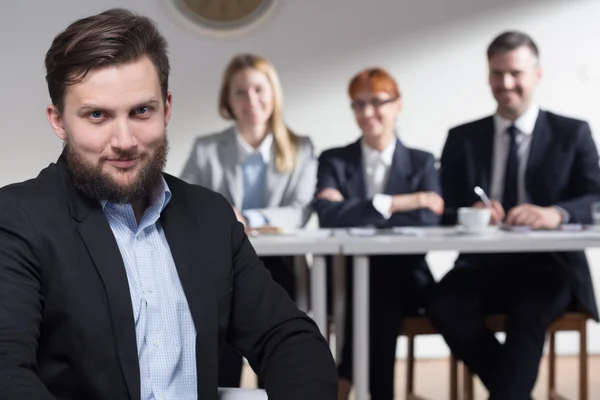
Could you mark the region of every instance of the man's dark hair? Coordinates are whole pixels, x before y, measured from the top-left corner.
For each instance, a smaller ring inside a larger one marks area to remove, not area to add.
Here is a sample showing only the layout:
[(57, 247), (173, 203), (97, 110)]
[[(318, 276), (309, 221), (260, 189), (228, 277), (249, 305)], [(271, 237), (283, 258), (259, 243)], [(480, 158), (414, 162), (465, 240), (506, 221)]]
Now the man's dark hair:
[(54, 38), (52, 44), (45, 57), (46, 79), (51, 100), (61, 113), (63, 109), (65, 92), (67, 87), (81, 82), (92, 69), (134, 62), (145, 56), (149, 57), (157, 71), (163, 99), (166, 99), (168, 88), (168, 80), (170, 68), (167, 53), (167, 43), (152, 20), (146, 17), (136, 15), (128, 10), (115, 8), (74, 22)]
[(537, 46), (530, 36), (524, 33), (517, 31), (508, 31), (499, 35), (492, 41), (487, 50), (487, 54), (488, 60), (498, 54), (509, 52), (521, 47), (525, 47), (529, 48), (536, 58), (539, 58), (539, 51)]

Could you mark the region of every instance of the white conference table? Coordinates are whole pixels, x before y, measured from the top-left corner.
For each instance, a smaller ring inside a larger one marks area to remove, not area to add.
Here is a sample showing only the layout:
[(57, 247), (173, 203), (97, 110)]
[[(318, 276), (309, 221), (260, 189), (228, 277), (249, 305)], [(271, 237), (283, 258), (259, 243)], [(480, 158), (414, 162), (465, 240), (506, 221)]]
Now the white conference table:
[(330, 229), (320, 229), (316, 230), (300, 230), (284, 234), (261, 234), (249, 237), (252, 245), (259, 256), (295, 256), (296, 268), (305, 254), (313, 254), (313, 263), (310, 278), (311, 287), (310, 291), (311, 307), (313, 311), (313, 318), (323, 335), (327, 336), (327, 304), (326, 281), (326, 265), (325, 256), (339, 254), (341, 247), (338, 237)]
[(335, 232), (340, 241), (342, 254), (354, 256), (353, 299), (354, 304), (353, 321), (354, 338), (353, 347), (353, 376), (356, 400), (367, 400), (369, 396), (369, 327), (369, 255), (425, 253), (432, 251), (456, 251), (467, 253), (537, 252), (560, 251), (577, 251), (600, 246), (600, 232), (586, 230), (578, 232), (557, 231), (515, 232), (495, 231), (479, 236), (463, 234), (455, 228), (406, 228), (403, 233), (377, 234), (373, 235), (367, 230), (351, 230), (345, 233)]
[(267, 394), (264, 390), (254, 389), (228, 388), (218, 388), (218, 400), (268, 400)]

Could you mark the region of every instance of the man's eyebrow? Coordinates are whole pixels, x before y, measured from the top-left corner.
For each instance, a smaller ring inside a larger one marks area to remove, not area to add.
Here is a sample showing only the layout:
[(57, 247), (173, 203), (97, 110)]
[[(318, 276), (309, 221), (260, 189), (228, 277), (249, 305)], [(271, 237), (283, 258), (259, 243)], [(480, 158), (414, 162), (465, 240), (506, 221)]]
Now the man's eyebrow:
[[(99, 110), (100, 111), (110, 111), (110, 108), (105, 107), (99, 105), (95, 103), (89, 102), (90, 103), (85, 103), (80, 107), (79, 107), (77, 112), (82, 113)], [(144, 106), (151, 106), (157, 108), (160, 103), (159, 99), (153, 98), (148, 99), (137, 103), (130, 107), (130, 109), (135, 109)]]

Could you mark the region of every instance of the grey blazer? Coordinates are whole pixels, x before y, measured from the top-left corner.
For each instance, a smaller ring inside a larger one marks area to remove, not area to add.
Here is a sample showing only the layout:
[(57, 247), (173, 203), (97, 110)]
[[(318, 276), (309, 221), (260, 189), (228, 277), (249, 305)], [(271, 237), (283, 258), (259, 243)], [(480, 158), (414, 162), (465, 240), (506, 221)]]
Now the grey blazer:
[[(267, 173), (267, 204), (265, 208), (259, 210), (269, 221), (271, 225), (289, 229), (303, 227), (307, 222), (312, 212), (311, 202), (314, 195), (316, 184), (316, 173), (317, 163), (312, 142), (308, 137), (300, 136), (297, 161), (295, 168), (291, 173), (281, 173), (276, 170), (274, 163), (270, 163)], [(217, 192), (226, 197), (236, 209), (241, 209), (243, 194), (242, 172), (238, 154), (238, 147), (235, 130), (231, 127), (221, 132), (197, 138), (181, 175), (182, 179), (190, 183), (200, 185)]]

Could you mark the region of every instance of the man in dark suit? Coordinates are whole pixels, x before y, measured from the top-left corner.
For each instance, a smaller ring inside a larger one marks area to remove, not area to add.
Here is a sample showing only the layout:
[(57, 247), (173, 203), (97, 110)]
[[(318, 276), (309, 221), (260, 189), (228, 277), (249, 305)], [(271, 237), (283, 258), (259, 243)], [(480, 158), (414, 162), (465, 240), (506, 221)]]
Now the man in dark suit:
[[(317, 188), (315, 207), (322, 227), (348, 227), (373, 226), (379, 228), (388, 228), (401, 226), (436, 225), (443, 210), (443, 202), (439, 194), (439, 183), (434, 157), (429, 153), (405, 147), (397, 137), (395, 131), (395, 122), (401, 110), (400, 94), (394, 79), (385, 70), (375, 68), (362, 71), (351, 80), (349, 91), (356, 120), (363, 137), (349, 146), (324, 151), (319, 159)], [(434, 281), (422, 253), (417, 255), (370, 256), (370, 272), (371, 294), (370, 309), (371, 399), (376, 400), (392, 400), (394, 396), (394, 370), (396, 341), (403, 316), (416, 312)], [(350, 390), (352, 375), (352, 301), (349, 295), (342, 359), (338, 369), (340, 379), (339, 399), (346, 399)], [(350, 267), (348, 283), (352, 282)], [(350, 296), (352, 290), (350, 285), (347, 292)]]
[[(591, 204), (600, 199), (600, 170), (597, 150), (587, 123), (540, 110), (532, 99), (534, 90), (541, 78), (537, 47), (528, 35), (518, 32), (506, 32), (497, 37), (488, 48), (489, 82), (498, 106), (495, 115), (451, 129), (441, 157), (442, 190), (446, 206), (443, 222), (455, 225), (459, 207), (484, 207), (473, 191), (475, 186), (483, 188), (492, 199), (492, 225), (500, 222), (523, 229), (556, 229), (565, 223), (587, 224), (591, 223)], [(427, 311), (454, 354), (463, 360), (481, 379), (489, 391), (491, 399), (528, 400), (536, 380), (547, 328), (551, 322), (572, 307), (577, 307), (598, 321), (598, 314), (587, 261), (583, 252), (555, 253), (524, 253), (514, 254), (461, 254), (452, 270), (444, 277), (436, 288)], [(484, 315), (497, 312), (506, 313), (506, 342), (502, 346), (484, 324)]]
[(34, 179), (0, 189), (0, 394), (5, 400), (38, 399), (217, 399), (218, 357), (225, 341), (239, 351), (265, 381), (269, 399), (336, 399), (337, 379), (329, 347), (313, 322), (298, 310), (260, 262), (228, 202), (218, 194), (163, 173), (167, 152), (166, 129), (171, 113), (171, 95), (168, 91), (169, 60), (166, 55), (166, 43), (150, 19), (117, 9), (76, 21), (55, 38), (46, 56), (47, 80), (52, 103), (46, 113), (53, 130), (64, 142), (64, 150), (57, 163), (46, 168)]

